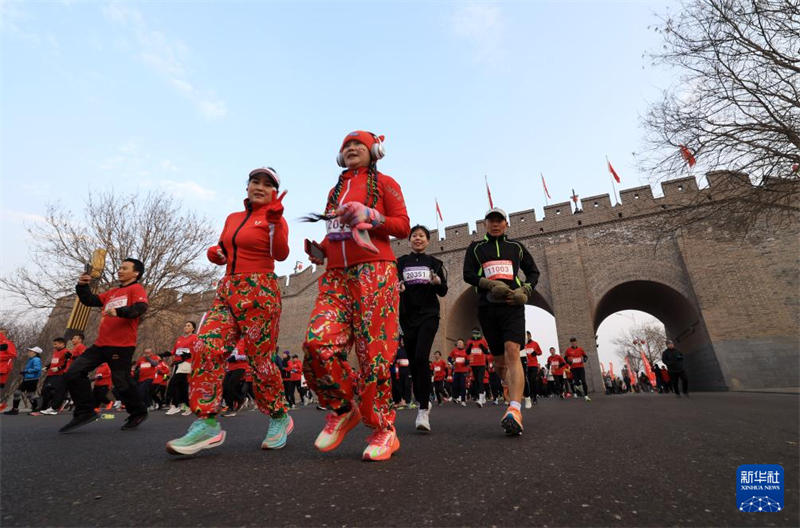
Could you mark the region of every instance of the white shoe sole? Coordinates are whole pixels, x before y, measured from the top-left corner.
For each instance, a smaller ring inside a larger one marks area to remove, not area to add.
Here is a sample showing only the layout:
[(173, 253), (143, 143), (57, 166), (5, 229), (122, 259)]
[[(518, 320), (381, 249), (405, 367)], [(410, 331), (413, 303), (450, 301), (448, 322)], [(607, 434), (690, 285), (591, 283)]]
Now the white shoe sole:
[(217, 447), (224, 443), (226, 436), (224, 429), (217, 436), (191, 446), (173, 446), (169, 441), (166, 445), (167, 452), (174, 455), (192, 455), (202, 450)]

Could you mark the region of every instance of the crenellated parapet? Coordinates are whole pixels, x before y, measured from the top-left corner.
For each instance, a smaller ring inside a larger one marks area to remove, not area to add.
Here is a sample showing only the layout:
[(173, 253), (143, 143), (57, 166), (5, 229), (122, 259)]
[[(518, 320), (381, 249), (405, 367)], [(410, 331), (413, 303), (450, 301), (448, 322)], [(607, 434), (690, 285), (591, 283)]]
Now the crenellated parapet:
[[(535, 208), (509, 213), (509, 236), (517, 238), (530, 237), (539, 235), (546, 236), (563, 231), (579, 229), (589, 226), (643, 216), (662, 213), (679, 207), (700, 204), (709, 194), (718, 196), (724, 192), (734, 192), (738, 189), (753, 188), (746, 174), (728, 171), (713, 171), (707, 173), (708, 187), (701, 190), (694, 175), (661, 182), (662, 197), (655, 197), (650, 186), (646, 185), (619, 190), (620, 202), (605, 194), (584, 197), (580, 202), (580, 209), (574, 213), (572, 203), (567, 201), (544, 206), (544, 216), (538, 220)], [(444, 227), (444, 238), (440, 238), (439, 230), (431, 230), (431, 245), (429, 251), (433, 255), (455, 251), (462, 251), (472, 242), (481, 239), (485, 232), (483, 219), (475, 220), (475, 229), (470, 229), (468, 222)], [(324, 269), (320, 267), (313, 269), (309, 267), (298, 274), (290, 275), (288, 282), (282, 279), (282, 292), (284, 296), (296, 295), (315, 282)], [(407, 240), (392, 240), (392, 247), (396, 254), (402, 254), (408, 250)]]

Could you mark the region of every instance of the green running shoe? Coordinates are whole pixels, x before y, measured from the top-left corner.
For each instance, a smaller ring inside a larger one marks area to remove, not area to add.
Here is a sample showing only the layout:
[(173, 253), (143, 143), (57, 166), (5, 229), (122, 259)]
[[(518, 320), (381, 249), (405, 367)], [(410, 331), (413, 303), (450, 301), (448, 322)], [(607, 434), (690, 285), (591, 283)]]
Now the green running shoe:
[(288, 414), (284, 414), (281, 418), (271, 418), (267, 435), (261, 446), (262, 449), (282, 449), (286, 444), (288, 435), (293, 431), (293, 419)]
[(167, 452), (174, 455), (192, 455), (204, 449), (209, 449), (223, 444), (226, 434), (218, 423), (212, 425), (205, 419), (197, 419), (192, 423), (187, 434), (180, 438), (167, 442), (166, 447)]

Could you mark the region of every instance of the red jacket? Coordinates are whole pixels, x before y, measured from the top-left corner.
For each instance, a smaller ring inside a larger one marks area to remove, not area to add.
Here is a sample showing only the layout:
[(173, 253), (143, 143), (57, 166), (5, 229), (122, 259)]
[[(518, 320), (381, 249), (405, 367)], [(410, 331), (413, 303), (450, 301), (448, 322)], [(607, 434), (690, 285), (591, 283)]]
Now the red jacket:
[(466, 344), (466, 349), (469, 353), (469, 360), (470, 366), (486, 366), (486, 356), (489, 352), (488, 344), (484, 338), (477, 340), (469, 339)]
[[(99, 347), (135, 347), (136, 345), (138, 327), (141, 316), (147, 308), (148, 299), (145, 289), (137, 281), (127, 285), (112, 289), (100, 294), (93, 294), (88, 285), (76, 285), (76, 292), (82, 304), (89, 306), (102, 307), (101, 323), (99, 327), (98, 336), (94, 344)], [(108, 308), (115, 308), (118, 314), (115, 318), (105, 314)]]
[(154, 380), (154, 385), (166, 385), (168, 380), (169, 372), (170, 370), (168, 365), (161, 359), (155, 369), (156, 370)]
[(191, 361), (191, 356), (198, 338), (196, 334), (191, 334), (188, 336), (183, 335), (177, 338), (176, 342), (172, 350), (173, 360), (173, 364), (178, 364), (184, 361)]
[(542, 351), (539, 345), (536, 341), (532, 340), (526, 344), (524, 349), (527, 355), (527, 368), (538, 368), (539, 365), (538, 360), (538, 356), (542, 355)]
[(471, 372), (467, 362), (467, 355), (465, 350), (454, 348), (448, 356), (453, 359), (454, 373), (466, 373)]
[(139, 373), (138, 379), (140, 383), (147, 380), (154, 380), (155, 378), (156, 372), (160, 359), (157, 355), (154, 354), (141, 357), (137, 362)]
[(290, 381), (301, 381), (302, 375), (302, 362), (298, 359), (291, 361)]
[(71, 352), (66, 348), (58, 350), (54, 349), (47, 374), (47, 377), (63, 375), (68, 368), (71, 362)]
[(567, 364), (562, 357), (557, 354), (548, 357), (547, 362), (551, 372), (554, 375), (563, 375), (563, 366)]
[(112, 385), (111, 371), (109, 365), (106, 363), (104, 363), (98, 367), (95, 372), (95, 386), (100, 386), (111, 387)]
[(14, 343), (4, 335), (0, 334), (0, 353), (0, 375), (8, 375), (13, 369), (13, 362), (17, 356), (17, 352)]
[(569, 347), (564, 354), (564, 358), (569, 366), (572, 368), (584, 368), (584, 359), (583, 359), (586, 355), (584, 350), (580, 347), (573, 348)]
[(237, 370), (247, 369), (248, 364), (247, 357), (244, 352), (245, 348), (244, 340), (240, 340), (228, 358), (226, 369), (230, 372)]
[(87, 347), (82, 343), (79, 344), (74, 346), (73, 347), (71, 351), (73, 358), (73, 360), (78, 357), (86, 351)]
[(445, 379), (447, 372), (447, 363), (442, 359), (437, 360), (432, 363), (431, 368), (434, 377), (434, 381), (442, 381)]
[[(375, 254), (357, 245), (352, 239), (331, 241), (328, 234), (322, 242), (327, 258), (327, 269), (345, 268), (359, 263), (382, 261), (396, 261), (390, 242), (390, 236), (398, 238), (406, 238), (410, 231), (409, 219), (401, 189), (395, 180), (389, 176), (378, 173), (379, 198), (374, 208), (385, 217), (385, 223), (379, 227), (368, 231), (371, 241), (380, 252)], [(337, 204), (330, 204), (335, 187), (329, 193), (325, 213), (330, 216), (339, 206), (352, 201), (367, 203), (367, 168), (348, 169), (342, 176), (343, 183)], [(335, 221), (330, 221), (325, 224), (329, 232), (334, 229)]]
[(238, 273), (273, 272), (275, 261), (284, 261), (289, 255), (288, 236), (288, 224), (282, 216), (268, 219), (269, 204), (254, 206), (246, 199), (244, 211), (232, 213), (227, 218), (218, 245), (208, 249), (207, 256), (210, 261), (220, 265), (224, 264), (217, 254), (217, 249), (221, 249), (226, 258), (226, 275)]

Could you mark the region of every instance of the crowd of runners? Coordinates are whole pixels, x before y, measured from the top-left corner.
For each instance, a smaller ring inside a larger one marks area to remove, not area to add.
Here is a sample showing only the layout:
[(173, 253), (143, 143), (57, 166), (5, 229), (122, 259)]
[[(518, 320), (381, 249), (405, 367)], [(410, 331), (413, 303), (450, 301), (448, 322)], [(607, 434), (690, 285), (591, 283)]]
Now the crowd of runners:
[[(477, 318), (480, 326), (445, 355), (432, 349), (440, 318), (439, 298), (446, 295), (448, 271), (440, 260), (426, 254), (431, 232), (421, 224), (411, 228), (400, 184), (376, 168), (384, 154), (383, 137), (357, 130), (344, 137), (336, 161), (343, 169), (323, 203), (322, 213), (310, 213), (304, 220), (325, 223), (327, 233), (321, 242), (306, 240), (305, 249), (312, 263), (325, 266), (303, 344), (303, 358), (277, 350), (281, 300), (274, 264), (289, 257), (288, 233), (278, 172), (268, 167), (254, 169), (248, 176), (243, 210), (228, 215), (217, 244), (207, 249), (208, 260), (226, 268), (214, 300), (200, 327), (189, 320), (171, 350), (158, 353), (148, 349), (134, 361), (139, 321), (149, 304), (141, 283), (146, 265), (133, 257), (123, 260), (118, 267), (119, 287), (98, 294), (92, 291), (90, 274), (81, 274), (75, 290), (82, 304), (103, 309), (96, 341), (86, 349), (82, 333), (71, 337), (71, 346), (58, 337), (48, 364), (42, 364), (40, 347), (30, 348), (11, 407), (5, 414), (17, 414), (21, 400), (28, 399), (34, 414), (56, 414), (68, 404), (74, 418), (59, 430), (65, 433), (95, 421), (107, 410), (124, 408), (128, 415), (122, 430), (137, 429), (153, 410), (196, 416), (186, 434), (165, 444), (169, 454), (188, 455), (223, 444), (226, 434), (221, 417), (230, 418), (246, 409), (257, 409), (271, 418), (261, 448), (281, 449), (295, 427), (289, 409), (312, 402), (329, 413), (314, 445), (322, 452), (334, 451), (359, 422), (372, 430), (361, 458), (372, 461), (388, 460), (401, 446), (394, 424), (396, 410), (418, 405), (416, 429), (431, 432), (431, 410), (434, 405), (505, 405), (498, 416), (505, 434), (516, 437), (524, 431), (522, 412), (543, 397), (590, 399), (585, 377), (587, 356), (574, 337), (562, 356), (552, 346), (546, 355), (525, 329), (524, 307), (538, 282), (539, 270), (524, 244), (507, 238), (508, 218), (504, 210), (492, 207), (485, 215), (486, 236), (467, 247), (462, 278), (478, 292)], [(687, 389), (681, 354), (671, 345), (663, 356), (676, 394), (679, 379)], [(5, 386), (14, 355), (13, 343), (0, 331), (0, 380)], [(398, 258), (391, 249), (390, 237), (409, 239), (411, 252)], [(352, 348), (357, 366), (347, 360)], [(41, 398), (36, 395), (43, 375)]]

